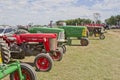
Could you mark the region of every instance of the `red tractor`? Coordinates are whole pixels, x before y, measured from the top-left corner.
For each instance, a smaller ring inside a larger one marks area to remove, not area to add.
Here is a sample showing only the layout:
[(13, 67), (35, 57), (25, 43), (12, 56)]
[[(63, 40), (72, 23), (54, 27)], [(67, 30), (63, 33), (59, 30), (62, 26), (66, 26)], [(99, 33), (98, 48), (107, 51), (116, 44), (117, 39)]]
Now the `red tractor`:
[(29, 34), (15, 34), (9, 35), (11, 34), (7, 34), (3, 36), (2, 37), (3, 41), (0, 44), (2, 45), (1, 49), (1, 53), (3, 58), (3, 62), (6, 63), (7, 63), (12, 59), (10, 58), (15, 59), (24, 59), (26, 55), (27, 56), (35, 56), (34, 64), (37, 70), (42, 71), (47, 71), (51, 70), (53, 64), (53, 60), (61, 61), (60, 60), (62, 59), (63, 55), (62, 51), (59, 50), (61, 49), (57, 49), (57, 35), (55, 34), (45, 34), (41, 33), (37, 34), (33, 34), (27, 33)]

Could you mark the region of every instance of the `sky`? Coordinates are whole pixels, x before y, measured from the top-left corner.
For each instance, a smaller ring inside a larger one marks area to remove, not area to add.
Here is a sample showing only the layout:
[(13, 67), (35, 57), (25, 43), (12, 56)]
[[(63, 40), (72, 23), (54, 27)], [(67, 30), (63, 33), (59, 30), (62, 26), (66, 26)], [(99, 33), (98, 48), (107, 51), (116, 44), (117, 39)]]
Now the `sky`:
[(20, 24), (22, 25), (26, 25), (30, 23), (36, 24), (47, 25), (52, 20), (54, 22), (58, 21), (59, 20), (63, 20), (79, 18), (88, 18), (94, 20), (93, 14), (95, 13), (99, 13), (100, 15), (99, 19), (104, 22), (105, 19), (110, 17), (111, 16), (120, 15), (120, 0), (0, 0), (0, 24), (16, 25)]

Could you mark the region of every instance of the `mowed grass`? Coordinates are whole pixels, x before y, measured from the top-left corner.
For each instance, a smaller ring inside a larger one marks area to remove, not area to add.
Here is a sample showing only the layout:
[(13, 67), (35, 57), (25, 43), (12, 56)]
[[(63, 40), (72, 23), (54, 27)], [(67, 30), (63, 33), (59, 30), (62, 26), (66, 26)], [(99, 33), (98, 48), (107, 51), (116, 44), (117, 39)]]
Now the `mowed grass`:
[[(90, 39), (90, 43), (89, 45), (84, 47), (80, 46), (67, 46), (67, 51), (62, 60), (63, 61), (58, 62), (56, 61), (55, 60), (54, 65), (50, 72), (36, 72), (38, 80), (120, 80), (120, 32), (119, 32), (120, 30), (117, 30), (117, 32), (113, 30), (109, 30), (111, 31), (107, 31), (107, 33), (105, 33), (106, 39), (104, 40), (99, 40), (98, 38), (92, 37)], [(28, 58), (26, 58), (25, 61), (29, 61), (34, 58), (32, 57)], [(78, 41), (73, 41), (74, 44), (78, 44), (80, 42)]]
[[(118, 35), (110, 33), (114, 31), (107, 31), (109, 32), (105, 33), (106, 39), (104, 40), (100, 40), (97, 38), (90, 38), (90, 45), (86, 47), (78, 46), (67, 46), (67, 51), (63, 58), (63, 60), (59, 62), (55, 62), (55, 64), (51, 71), (49, 72), (37, 72), (37, 76), (39, 80), (120, 80), (120, 37)], [(79, 41), (75, 41), (72, 43), (76, 44), (80, 42)], [(118, 33), (119, 34), (120, 36), (120, 33)]]

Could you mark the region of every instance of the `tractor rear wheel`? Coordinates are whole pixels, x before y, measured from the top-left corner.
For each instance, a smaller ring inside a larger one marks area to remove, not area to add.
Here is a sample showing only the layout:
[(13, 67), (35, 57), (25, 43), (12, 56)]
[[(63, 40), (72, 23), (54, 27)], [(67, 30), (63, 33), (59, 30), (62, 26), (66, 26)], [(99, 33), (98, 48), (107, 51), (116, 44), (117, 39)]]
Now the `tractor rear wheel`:
[[(30, 65), (23, 63), (21, 63), (21, 71), (24, 79), (23, 80), (37, 80), (36, 75), (34, 70)], [(10, 74), (10, 80), (22, 80), (21, 77), (19, 77), (19, 73), (17, 69), (16, 71)]]
[(35, 59), (34, 62), (35, 68), (36, 66), (37, 71), (42, 71), (43, 72), (50, 71), (53, 65), (53, 61), (49, 54), (41, 53), (42, 54), (38, 54)]
[(9, 47), (8, 49), (8, 44), (4, 41), (2, 39), (2, 42), (0, 42), (1, 54), (2, 59), (3, 63), (9, 63), (10, 61), (10, 56), (11, 58)]
[(84, 39), (82, 39), (80, 40), (81, 46), (87, 46), (89, 44), (89, 40), (86, 38)]

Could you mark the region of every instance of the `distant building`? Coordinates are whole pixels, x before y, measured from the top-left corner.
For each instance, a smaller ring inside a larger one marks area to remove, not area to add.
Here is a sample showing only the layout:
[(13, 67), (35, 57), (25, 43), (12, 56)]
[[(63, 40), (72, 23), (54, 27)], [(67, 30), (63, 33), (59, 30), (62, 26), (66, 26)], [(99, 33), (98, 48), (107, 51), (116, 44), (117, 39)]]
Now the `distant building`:
[(66, 23), (63, 21), (62, 21), (57, 24), (61, 26), (66, 26)]

